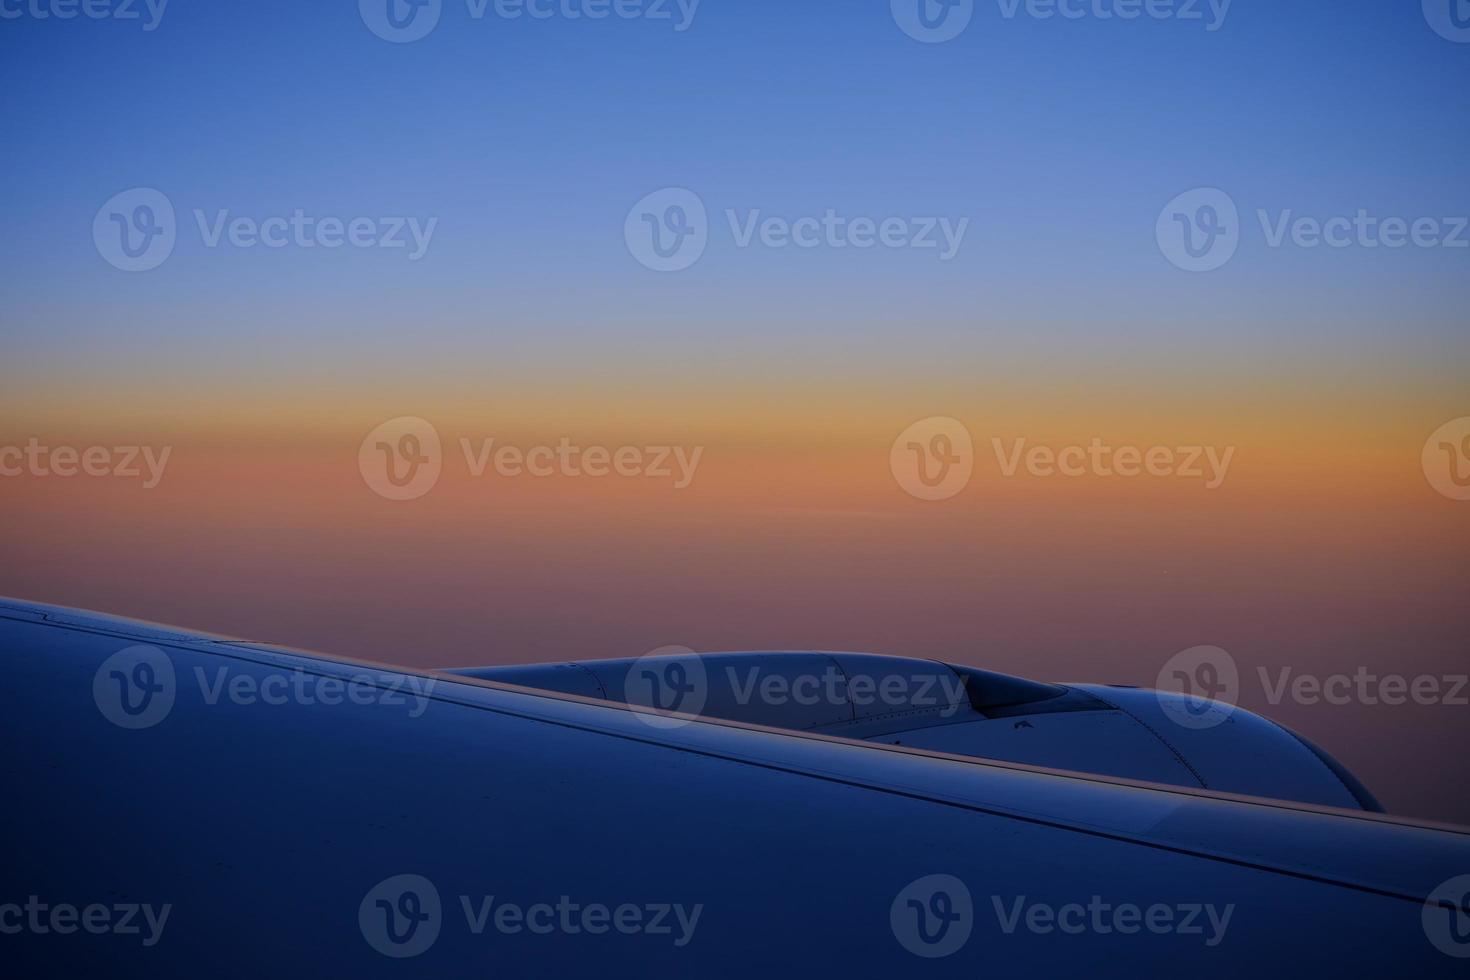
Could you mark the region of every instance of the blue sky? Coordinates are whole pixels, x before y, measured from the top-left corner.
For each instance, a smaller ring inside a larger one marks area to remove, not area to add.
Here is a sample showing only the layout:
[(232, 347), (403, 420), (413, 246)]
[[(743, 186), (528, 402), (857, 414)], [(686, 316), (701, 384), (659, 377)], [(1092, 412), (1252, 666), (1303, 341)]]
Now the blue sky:
[[(354, 2), (206, 4), (172, 0), (153, 32), (132, 21), (0, 20), (7, 125), (3, 304), (20, 361), (136, 359), (160, 348), (199, 368), (255, 353), (262, 338), (293, 346), (307, 358), (388, 348), (405, 324), (454, 348), (581, 344), (589, 358), (607, 357), (610, 333), (664, 342), (699, 333), (705, 340), (879, 338), (917, 322), (965, 349), (1045, 342), (1088, 345), (1097, 333), (1148, 344), (1190, 338), (1223, 353), (1222, 327), (1234, 344), (1287, 345), (1304, 358), (1338, 342), (1372, 353), (1388, 319), (1419, 353), (1464, 358), (1463, 285), (1470, 250), (1266, 249), (1254, 217), (1257, 208), (1323, 217), (1362, 210), (1404, 217), (1470, 215), (1466, 168), (1470, 48), (1435, 35), (1416, 3), (1235, 2), (1217, 32), (1201, 21), (1005, 18), (998, 0), (978, 4), (969, 30), (946, 44), (920, 44), (900, 32), (886, 3), (703, 0), (686, 32), (667, 21), (472, 18), (463, 0), (447, 0), (437, 29), (418, 43), (389, 44), (368, 31)], [(380, 251), (208, 250), (193, 231), (192, 209), (260, 217), (303, 209), (310, 214), (437, 217), (433, 247), (420, 263)], [(768, 215), (965, 216), (971, 221), (962, 253), (948, 264), (922, 252), (738, 249), (723, 229), (725, 208)], [(633, 201), (666, 185), (692, 188), (707, 202), (715, 229), (707, 255), (689, 272), (659, 276), (634, 263), (621, 242), (622, 221)], [(1227, 189), (1245, 216), (1246, 239), (1229, 267), (1206, 276), (1183, 273), (1162, 258), (1152, 233), (1159, 208), (1176, 194), (1202, 185)], [(113, 194), (138, 185), (162, 190), (180, 211), (180, 244), (167, 265), (145, 275), (122, 274), (99, 259), (89, 234), (93, 213)]]

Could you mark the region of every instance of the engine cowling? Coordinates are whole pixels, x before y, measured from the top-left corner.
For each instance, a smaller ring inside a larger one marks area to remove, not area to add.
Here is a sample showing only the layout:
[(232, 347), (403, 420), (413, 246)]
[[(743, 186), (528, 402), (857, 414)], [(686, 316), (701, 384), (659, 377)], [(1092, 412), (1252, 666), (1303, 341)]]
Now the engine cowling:
[(1335, 759), (1291, 730), (1239, 707), (1167, 692), (1094, 684), (1050, 684), (938, 661), (849, 653), (788, 652), (698, 654), (452, 670), (459, 675), (685, 714), (1049, 768), (1344, 808), (1382, 812), (1372, 794)]

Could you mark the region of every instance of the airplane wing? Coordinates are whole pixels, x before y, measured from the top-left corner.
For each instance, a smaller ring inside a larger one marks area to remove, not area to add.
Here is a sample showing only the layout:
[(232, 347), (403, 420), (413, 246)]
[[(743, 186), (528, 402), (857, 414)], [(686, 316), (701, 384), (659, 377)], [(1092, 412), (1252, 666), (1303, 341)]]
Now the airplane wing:
[[(1462, 976), (1470, 946), (1470, 913), (1451, 886), (1470, 870), (1470, 832), (1374, 813), (1348, 792), (1343, 806), (1265, 798), (920, 748), (888, 735), (1046, 719), (1047, 713), (964, 698), (954, 723), (860, 732), (848, 714), (849, 734), (728, 718), (601, 693), (373, 664), (17, 601), (0, 599), (0, 717), (9, 795), (1, 818), (8, 853), (0, 886), (0, 950), (9, 975), (646, 977), (1087, 975), (1092, 976)], [(1051, 714), (1140, 715), (1123, 728), (1146, 724), (1141, 701)], [(1052, 696), (1109, 698), (1107, 689)]]

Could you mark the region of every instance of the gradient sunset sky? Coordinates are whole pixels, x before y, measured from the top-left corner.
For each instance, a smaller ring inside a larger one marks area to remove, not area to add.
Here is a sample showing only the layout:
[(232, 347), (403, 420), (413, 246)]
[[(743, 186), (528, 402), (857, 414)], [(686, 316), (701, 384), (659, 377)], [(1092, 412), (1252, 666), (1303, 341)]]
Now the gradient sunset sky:
[[(901, 31), (887, 1), (702, 0), (687, 31), (666, 20), (481, 17), (452, 0), (423, 40), (391, 44), (369, 30), (356, 2), (170, 3), (152, 31), (136, 20), (0, 19), (4, 229), (0, 239), (0, 445), (172, 447), (166, 476), (155, 489), (123, 478), (0, 477), (0, 592), (389, 662), (447, 666), (637, 655), (651, 649), (843, 649), (934, 657), (1045, 679), (1152, 685), (1171, 654), (1203, 643), (1224, 647), (1242, 668), (1241, 703), (1294, 727), (1344, 760), (1394, 811), (1470, 823), (1470, 706), (1271, 704), (1257, 672), (1455, 674), (1470, 672), (1470, 505), (1433, 490), (1420, 455), (1436, 428), (1470, 414), (1470, 247), (1272, 247), (1258, 216), (1431, 218), (1447, 229), (1470, 212), (1470, 46), (1435, 32), (1419, 1), (1236, 0), (1216, 31), (1204, 20), (1009, 17), (991, 0), (953, 41), (924, 44)], [(702, 447), (698, 475), (686, 490), (661, 480), (470, 476), (458, 442)], [(1113, 445), (1235, 447), (1228, 479), (1213, 491), (1190, 479), (1004, 476), (990, 440), (1062, 447), (1097, 437)], [(970, 220), (952, 261), (931, 250), (739, 247), (724, 215), (821, 216), (829, 209), (848, 217)], [(422, 259), (391, 249), (208, 246), (193, 213), (262, 219), (300, 210), (314, 217), (438, 220)], [(445, 443), (443, 476), (421, 499), (395, 503), (372, 492), (358, 466), (359, 445), (379, 423), (406, 415), (430, 421)], [(900, 431), (934, 415), (961, 420), (975, 440), (975, 478), (952, 500), (918, 501), (896, 482), (888, 454)], [(665, 274), (643, 267), (623, 239), (634, 202), (666, 187), (692, 190), (708, 208), (709, 248), (691, 269)], [(1238, 252), (1219, 270), (1192, 274), (1173, 265), (1155, 234), (1164, 206), (1194, 188), (1220, 188), (1240, 209)], [(177, 246), (157, 269), (126, 273), (100, 254), (92, 224), (108, 199), (135, 187), (159, 190), (177, 210)]]

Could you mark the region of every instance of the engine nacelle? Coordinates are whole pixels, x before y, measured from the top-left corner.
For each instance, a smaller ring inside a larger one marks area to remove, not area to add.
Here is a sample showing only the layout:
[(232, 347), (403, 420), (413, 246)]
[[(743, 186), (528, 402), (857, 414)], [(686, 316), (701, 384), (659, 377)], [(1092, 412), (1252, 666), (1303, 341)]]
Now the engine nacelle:
[(693, 654), (614, 660), (453, 670), (460, 675), (679, 713), (1048, 768), (1346, 808), (1382, 812), (1377, 800), (1341, 764), (1296, 733), (1259, 715), (1231, 705), (1166, 692), (1092, 684), (1048, 684), (936, 661), (863, 654), (796, 652)]

